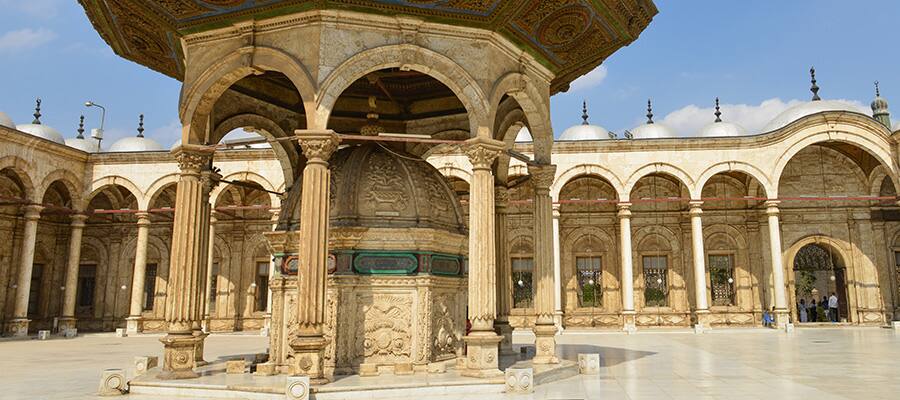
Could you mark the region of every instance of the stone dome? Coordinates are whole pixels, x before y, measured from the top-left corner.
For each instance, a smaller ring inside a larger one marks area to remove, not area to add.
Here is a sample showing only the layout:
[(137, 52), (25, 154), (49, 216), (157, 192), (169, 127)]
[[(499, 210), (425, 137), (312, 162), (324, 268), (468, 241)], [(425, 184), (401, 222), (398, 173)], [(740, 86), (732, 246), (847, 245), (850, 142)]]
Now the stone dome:
[(604, 128), (596, 125), (584, 124), (580, 124), (568, 128), (561, 134), (558, 140), (561, 141), (579, 141), (602, 140), (606, 140), (611, 139), (610, 132)]
[(361, 227), (434, 228), (457, 233), (465, 233), (465, 222), (455, 193), (447, 181), (435, 167), (413, 155), (392, 148), (388, 150), (377, 144), (372, 143), (341, 148), (330, 159), (331, 173), (331, 225), (335, 227)]
[(676, 137), (675, 133), (668, 127), (659, 123), (645, 123), (630, 130), (633, 139), (647, 139), (670, 138)]
[(809, 115), (827, 111), (850, 111), (860, 113), (868, 113), (864, 110), (861, 110), (858, 105), (848, 101), (842, 100), (817, 100), (815, 101), (810, 101), (796, 105), (787, 109), (771, 120), (762, 130), (762, 132), (768, 132), (776, 130), (788, 125), (792, 122)]
[(61, 144), (65, 144), (64, 138), (60, 132), (53, 128), (39, 123), (35, 124), (21, 124), (16, 126), (16, 129), (34, 136), (40, 137)]
[(738, 124), (722, 121), (711, 123), (705, 126), (700, 130), (699, 135), (701, 137), (724, 137), (741, 136), (746, 134), (746, 130)]
[(86, 139), (82, 137), (77, 137), (75, 138), (65, 139), (65, 144), (70, 147), (72, 147), (85, 152), (92, 153), (100, 152), (99, 142), (95, 139), (91, 138), (90, 139)]
[(16, 127), (13, 121), (6, 113), (0, 112), (0, 126), (4, 126), (12, 129), (16, 129)]
[(132, 152), (155, 151), (162, 151), (166, 149), (163, 146), (157, 142), (151, 139), (143, 137), (127, 137), (118, 140), (111, 145), (108, 151), (111, 152)]

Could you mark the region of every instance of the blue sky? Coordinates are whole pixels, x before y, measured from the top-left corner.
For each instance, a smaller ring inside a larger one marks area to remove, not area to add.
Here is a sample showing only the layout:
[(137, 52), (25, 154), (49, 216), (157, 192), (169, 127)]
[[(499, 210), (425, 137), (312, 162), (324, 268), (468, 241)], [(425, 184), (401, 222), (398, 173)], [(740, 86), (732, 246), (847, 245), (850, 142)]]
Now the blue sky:
[[(822, 98), (855, 100), (866, 110), (873, 96), (873, 80), (879, 80), (884, 98), (900, 102), (900, 53), (895, 49), (899, 38), (893, 25), (900, 14), (900, 0), (843, 1), (837, 0), (747, 1), (656, 0), (660, 13), (636, 42), (611, 56), (600, 69), (573, 85), (571, 91), (552, 97), (553, 125), (557, 137), (566, 127), (580, 122), (581, 100), (588, 100), (590, 121), (618, 133), (644, 121), (646, 98), (653, 97), (655, 120), (666, 122), (683, 135), (713, 119), (711, 107), (716, 95), (722, 99), (724, 119), (743, 123), (751, 132), (789, 104), (810, 98), (808, 68), (815, 64)], [(138, 114), (145, 113), (146, 133), (168, 146), (178, 138), (177, 106), (180, 82), (115, 56), (90, 25), (80, 6), (73, 0), (0, 0), (4, 23), (0, 28), (0, 111), (8, 113), (18, 124), (31, 122), (35, 96), (43, 98), (42, 121), (59, 130), (67, 137), (74, 136), (79, 114), (86, 113), (89, 128), (99, 125), (99, 109), (85, 109), (83, 102), (89, 99), (108, 107), (105, 147), (117, 138), (135, 133)]]

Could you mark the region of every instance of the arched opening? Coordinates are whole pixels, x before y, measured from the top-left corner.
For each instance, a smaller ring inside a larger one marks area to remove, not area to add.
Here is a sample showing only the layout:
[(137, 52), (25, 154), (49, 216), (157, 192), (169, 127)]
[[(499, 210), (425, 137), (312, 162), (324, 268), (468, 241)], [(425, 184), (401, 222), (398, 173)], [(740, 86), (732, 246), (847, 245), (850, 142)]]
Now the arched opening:
[(464, 218), (468, 223), (470, 186), (468, 182), (458, 177), (451, 176), (447, 178), (451, 188), (454, 192), (459, 200), (460, 206), (464, 216)]
[[(818, 242), (805, 245), (799, 249), (794, 257), (792, 267), (794, 272), (795, 320), (801, 323), (814, 322), (849, 322), (849, 315), (846, 266), (839, 252), (830, 245), (823, 242)], [(837, 314), (828, 308), (836, 304)]]
[(586, 174), (571, 178), (561, 188), (558, 197), (560, 217), (560, 245), (563, 300), (563, 309), (567, 312), (566, 326), (594, 326), (617, 323), (610, 316), (621, 308), (619, 288), (619, 260), (616, 241), (617, 223), (616, 210), (617, 192), (607, 180), (597, 175)]

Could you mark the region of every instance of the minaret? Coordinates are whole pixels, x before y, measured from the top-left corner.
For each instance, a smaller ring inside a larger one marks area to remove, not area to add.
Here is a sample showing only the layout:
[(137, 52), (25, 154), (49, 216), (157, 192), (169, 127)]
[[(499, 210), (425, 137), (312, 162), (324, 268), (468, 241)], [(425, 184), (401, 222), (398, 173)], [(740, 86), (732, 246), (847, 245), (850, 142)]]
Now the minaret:
[(875, 89), (875, 98), (870, 105), (873, 112), (873, 118), (885, 126), (890, 130), (892, 128), (889, 110), (887, 101), (880, 96), (880, 90), (878, 81), (874, 81)]
[(817, 82), (815, 76), (815, 68), (811, 66), (810, 70), (811, 80), (811, 85), (810, 89), (813, 94), (812, 101), (817, 101), (821, 100), (821, 99), (818, 94), (820, 88), (817, 86)]

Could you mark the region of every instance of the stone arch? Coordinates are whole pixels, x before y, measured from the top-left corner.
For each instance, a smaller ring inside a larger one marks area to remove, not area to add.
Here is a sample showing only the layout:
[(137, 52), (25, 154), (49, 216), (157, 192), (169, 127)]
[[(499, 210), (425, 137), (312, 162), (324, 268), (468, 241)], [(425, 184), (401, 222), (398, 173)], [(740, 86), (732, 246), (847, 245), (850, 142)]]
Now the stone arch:
[[(17, 178), (22, 185), (25, 197), (25, 200), (36, 203), (40, 203), (40, 198), (36, 196), (38, 191), (34, 185), (35, 179), (30, 175), (28, 171), (34, 171), (34, 168), (26, 161), (16, 156), (11, 156), (0, 157), (0, 171), (8, 169), (14, 172)], [(43, 195), (42, 191), (40, 194)]]
[(700, 174), (692, 193), (696, 193), (698, 196), (702, 196), (702, 191), (707, 182), (715, 175), (725, 172), (736, 171), (744, 173), (756, 180), (761, 186), (764, 192), (763, 195), (772, 198), (776, 198), (771, 194), (777, 192), (777, 187), (773, 187), (772, 181), (769, 178), (760, 168), (752, 164), (740, 161), (727, 161), (717, 163), (709, 167)]
[[(618, 310), (622, 302), (617, 298), (620, 287), (618, 244), (614, 236), (604, 229), (596, 226), (579, 226), (566, 234), (564, 239), (560, 242), (561, 247), (560, 252), (561, 283), (564, 295), (563, 308), (567, 311), (571, 311), (580, 306), (577, 299), (578, 284), (576, 274), (576, 244), (588, 237), (594, 237), (598, 239), (602, 249), (600, 253), (602, 276), (609, 279), (602, 279), (602, 288), (603, 294), (602, 307), (607, 311)], [(614, 295), (617, 297), (612, 299), (607, 295)]]
[(688, 189), (691, 198), (698, 198), (700, 194), (695, 192), (695, 186), (694, 181), (687, 172), (680, 168), (671, 164), (659, 162), (655, 162), (643, 166), (635, 170), (627, 179), (622, 192), (618, 194), (620, 199), (630, 199), (631, 191), (640, 179), (646, 176), (654, 173), (668, 175), (675, 178), (683, 186)]
[(168, 186), (178, 182), (180, 175), (179, 173), (170, 173), (159, 178), (150, 185), (144, 194), (140, 203), (139, 201), (139, 209), (144, 210), (149, 209), (161, 192)]
[(448, 178), (452, 177), (457, 178), (464, 181), (471, 186), (471, 181), (472, 177), (470, 172), (461, 168), (451, 165), (446, 165), (437, 169), (444, 176)]
[(583, 176), (594, 176), (606, 181), (614, 188), (619, 199), (623, 198), (620, 194), (625, 193), (623, 184), (618, 176), (610, 170), (598, 164), (579, 164), (568, 169), (561, 174), (557, 176), (550, 190), (551, 197), (557, 201), (559, 198), (559, 194), (565, 185), (574, 179)]
[(772, 182), (774, 192), (768, 194), (773, 198), (778, 196), (778, 186), (785, 168), (792, 158), (805, 148), (815, 144), (827, 142), (840, 142), (852, 145), (865, 151), (876, 159), (883, 166), (889, 170), (896, 187), (899, 182), (897, 176), (896, 164), (892, 161), (890, 144), (875, 139), (873, 135), (865, 135), (853, 132), (849, 129), (842, 129), (833, 126), (825, 127), (816, 125), (792, 136), (790, 145), (778, 155), (770, 176), (773, 177)]
[[(789, 246), (783, 253), (784, 266), (789, 303), (794, 319), (799, 321), (797, 314), (796, 279), (794, 265), (798, 252), (806, 246), (812, 244), (824, 247), (837, 254), (846, 272), (845, 291), (846, 289), (848, 322), (859, 322), (855, 311), (857, 307), (857, 292), (855, 264), (853, 260), (853, 251), (860, 252), (855, 246), (843, 239), (821, 234), (812, 234), (799, 239)], [(875, 282), (879, 281), (877, 268)]]
[[(507, 95), (515, 99), (522, 111), (527, 125), (532, 134), (534, 145), (535, 160), (542, 163), (550, 163), (553, 135), (549, 115), (549, 106), (543, 103), (541, 96), (530, 77), (519, 72), (508, 72), (499, 78), (492, 86), (490, 98), (491, 113), (495, 119), (503, 96)], [(508, 132), (503, 133), (508, 136)]]
[(249, 113), (245, 113), (232, 116), (219, 123), (215, 130), (214, 137), (222, 137), (232, 130), (249, 126), (255, 128), (255, 132), (270, 141), (271, 148), (276, 154), (276, 158), (280, 164), (282, 169), (284, 182), (288, 186), (292, 186), (295, 175), (293, 165), (297, 165), (300, 158), (293, 146), (284, 147), (280, 142), (273, 142), (275, 138), (281, 138), (289, 136), (279, 125), (270, 119), (261, 115)]
[(308, 127), (313, 125), (316, 86), (311, 75), (301, 61), (278, 49), (262, 46), (254, 46), (252, 56), (238, 49), (213, 63), (190, 84), (185, 84), (182, 90), (179, 113), (182, 125), (191, 128), (188, 132), (183, 133), (182, 140), (184, 144), (205, 144), (203, 139), (194, 135), (206, 131), (206, 118), (218, 98), (229, 88), (240, 79), (263, 70), (283, 73), (293, 84), (302, 99)]
[(405, 70), (413, 70), (431, 76), (453, 91), (466, 108), (469, 118), (471, 135), (477, 133), (480, 126), (489, 129), (487, 113), (489, 109), (487, 98), (480, 86), (464, 68), (451, 59), (430, 49), (410, 44), (397, 44), (378, 47), (359, 52), (343, 62), (326, 77), (320, 87), (314, 123), (308, 123), (309, 129), (325, 129), (332, 110), (339, 97), (351, 83), (369, 73), (386, 68), (399, 68)]
[[(222, 178), (225, 180), (232, 181), (246, 181), (259, 184), (262, 188), (271, 191), (275, 191), (276, 189), (269, 180), (254, 172), (250, 171), (242, 171), (238, 172), (234, 172)], [(210, 194), (210, 204), (216, 204), (220, 195), (230, 184), (221, 183), (214, 188)], [(280, 208), (280, 198), (272, 193), (268, 193), (270, 206), (273, 208)]]
[(85, 208), (93, 198), (102, 191), (111, 186), (120, 186), (129, 191), (132, 196), (134, 196), (140, 210), (144, 196), (135, 184), (126, 178), (116, 175), (99, 178), (92, 182), (89, 188), (89, 195), (84, 198)]
[(68, 191), (71, 198), (71, 202), (72, 206), (75, 210), (82, 211), (86, 205), (82, 203), (82, 196), (84, 189), (80, 179), (71, 171), (64, 169), (57, 169), (46, 175), (39, 186), (38, 194), (42, 199), (50, 187), (54, 182), (59, 182), (65, 186)]
[[(872, 171), (869, 175), (868, 180), (867, 189), (868, 187), (868, 194), (872, 196), (879, 196), (881, 193), (881, 189), (884, 182), (885, 178), (890, 178), (889, 173), (886, 168), (882, 165), (877, 165)], [(892, 179), (891, 181), (892, 185), (894, 183)]]

